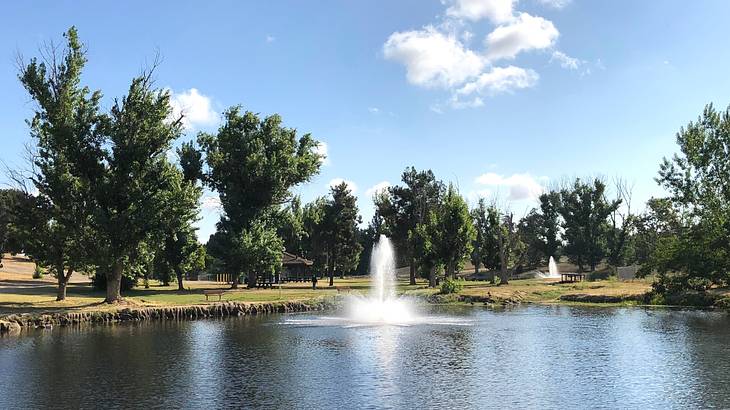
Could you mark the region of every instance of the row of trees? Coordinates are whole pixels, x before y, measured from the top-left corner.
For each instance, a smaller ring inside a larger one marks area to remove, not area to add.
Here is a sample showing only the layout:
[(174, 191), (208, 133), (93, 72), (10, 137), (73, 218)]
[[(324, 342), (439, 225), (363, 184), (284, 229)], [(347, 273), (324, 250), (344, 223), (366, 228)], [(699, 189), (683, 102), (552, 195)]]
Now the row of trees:
[(154, 264), (164, 266), (180, 275), (201, 251), (192, 233), (201, 189), (166, 158), (171, 145), (182, 133), (182, 117), (171, 119), (170, 94), (154, 87), (152, 76), (154, 67), (133, 79), (125, 97), (115, 100), (109, 112), (103, 112), (100, 106), (102, 93), (81, 85), (82, 72), (87, 60), (74, 27), (65, 34), (65, 49), (52, 44), (43, 50), (41, 57), (20, 64), (20, 80), (35, 104), (35, 113), (28, 122), (35, 145), (29, 149), (29, 168), (23, 171), (12, 171), (9, 175), (25, 189), (18, 196), (14, 222), (11, 226), (15, 237), (26, 253), (58, 278), (58, 300), (65, 299), (67, 283), (74, 272), (88, 272), (105, 279), (107, 291), (106, 302), (113, 303), (120, 300), (122, 276)]
[(127, 95), (115, 101), (108, 113), (100, 109), (101, 93), (80, 84), (87, 57), (74, 27), (66, 32), (64, 49), (52, 44), (42, 50), (42, 56), (20, 64), (20, 80), (37, 106), (29, 123), (34, 144), (29, 150), (28, 170), (8, 172), (21, 189), (3, 191), (0, 200), (0, 251), (24, 252), (58, 278), (58, 300), (65, 299), (67, 282), (74, 272), (85, 272), (106, 287), (106, 302), (115, 303), (121, 299), (122, 277), (156, 277), (166, 283), (175, 278), (182, 290), (184, 273), (202, 268), (206, 258), (205, 248), (198, 243), (194, 226), (204, 185), (219, 193), (224, 212), (208, 247), (226, 271), (234, 274), (234, 288), (242, 274), (251, 275), (280, 267), (282, 243), (275, 224), (278, 208), (290, 198), (289, 188), (306, 181), (319, 170), (321, 159), (314, 149), (318, 143), (307, 134), (299, 138), (294, 130), (281, 126), (281, 119), (275, 115), (262, 119), (237, 107), (226, 110), (224, 123), (215, 134), (199, 134), (197, 145), (189, 141), (176, 150), (180, 163), (174, 164), (167, 158), (173, 143), (183, 135), (183, 116), (173, 117), (169, 91), (154, 88), (153, 67), (132, 80)]
[[(306, 182), (319, 172), (322, 158), (316, 152), (318, 141), (284, 126), (277, 114), (263, 118), (235, 106), (225, 111), (222, 126), (214, 133), (202, 133), (176, 150), (179, 164), (168, 159), (173, 143), (183, 135), (182, 116), (173, 117), (169, 92), (154, 87), (153, 67), (132, 80), (126, 96), (115, 100), (108, 112), (101, 109), (102, 93), (81, 85), (86, 56), (74, 27), (65, 34), (65, 48), (47, 46), (40, 57), (20, 64), (20, 80), (35, 103), (34, 116), (28, 121), (33, 139), (27, 170), (8, 172), (21, 189), (0, 191), (0, 251), (23, 251), (58, 278), (58, 300), (65, 298), (67, 284), (73, 272), (84, 272), (105, 283), (109, 304), (121, 300), (122, 277), (155, 277), (167, 283), (175, 279), (182, 290), (184, 273), (201, 268), (204, 261), (232, 275), (234, 289), (245, 276), (252, 287), (258, 274), (272, 274), (281, 268), (282, 248), (315, 260), (315, 270), (327, 272), (332, 286), (334, 276), (367, 271), (367, 253), (380, 233), (389, 236), (397, 246), (400, 266), (410, 266), (410, 283), (422, 275), (433, 287), (440, 272), (451, 278), (471, 259), (477, 274), (482, 267), (498, 274), (501, 283), (507, 283), (514, 272), (545, 264), (550, 256), (565, 257), (581, 270), (595, 270), (602, 263), (617, 266), (632, 263), (642, 264), (642, 273), (658, 272), (657, 290), (700, 289), (727, 284), (730, 262), (730, 168), (726, 156), (730, 149), (730, 111), (719, 112), (709, 105), (701, 117), (677, 133), (681, 153), (662, 163), (657, 181), (671, 193), (668, 198), (650, 200), (643, 214), (631, 212), (631, 189), (619, 179), (610, 192), (604, 180), (597, 178), (567, 182), (539, 196), (539, 206), (520, 217), (482, 199), (471, 211), (456, 186), (439, 181), (431, 170), (405, 169), (401, 182), (374, 195), (375, 217), (361, 230), (356, 198), (345, 183), (332, 187), (330, 194), (304, 205), (290, 194), (293, 187)], [(200, 196), (206, 187), (218, 194), (224, 212), (205, 248), (198, 243), (194, 229)]]

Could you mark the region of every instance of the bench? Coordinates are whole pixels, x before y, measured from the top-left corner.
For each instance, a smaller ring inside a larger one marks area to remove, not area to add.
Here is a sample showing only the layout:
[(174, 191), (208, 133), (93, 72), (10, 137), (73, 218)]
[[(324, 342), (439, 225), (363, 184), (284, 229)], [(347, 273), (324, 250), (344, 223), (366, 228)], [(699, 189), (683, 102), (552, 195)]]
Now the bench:
[(352, 289), (348, 286), (337, 286), (336, 289), (338, 293), (349, 293), (351, 290)]
[(583, 281), (585, 279), (585, 275), (581, 273), (561, 273), (561, 283), (570, 283)]
[(215, 289), (211, 290), (203, 290), (203, 294), (205, 295), (206, 301), (209, 301), (209, 297), (211, 296), (215, 296), (217, 295), (219, 299), (217, 300), (221, 301), (221, 299), (222, 295), (227, 292), (224, 290), (218, 289)]

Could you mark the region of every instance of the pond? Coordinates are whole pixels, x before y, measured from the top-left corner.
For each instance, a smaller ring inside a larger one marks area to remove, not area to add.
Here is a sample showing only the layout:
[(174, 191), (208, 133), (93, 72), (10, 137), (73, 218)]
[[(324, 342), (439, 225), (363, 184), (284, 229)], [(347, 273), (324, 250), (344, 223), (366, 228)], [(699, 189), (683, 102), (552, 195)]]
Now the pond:
[(352, 326), (319, 320), (315, 315), (304, 314), (212, 320), (143, 323), (34, 331), (24, 337), (0, 337), (0, 408), (219, 408), (223, 407), (280, 408), (622, 408), (730, 408), (730, 319), (726, 312), (629, 308), (587, 308), (560, 306), (530, 306), (498, 311), (476, 308), (439, 308), (431, 313), (460, 319), (409, 326)]

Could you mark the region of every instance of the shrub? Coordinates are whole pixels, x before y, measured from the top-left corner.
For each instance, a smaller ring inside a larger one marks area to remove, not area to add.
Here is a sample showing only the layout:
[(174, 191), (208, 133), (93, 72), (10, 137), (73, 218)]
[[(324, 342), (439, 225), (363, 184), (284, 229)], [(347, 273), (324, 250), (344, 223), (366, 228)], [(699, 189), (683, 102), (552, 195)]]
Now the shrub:
[(589, 281), (607, 280), (612, 274), (613, 273), (611, 269), (607, 268), (607, 269), (593, 271), (588, 273), (586, 276), (586, 280)]
[(451, 279), (447, 278), (441, 283), (440, 290), (440, 294), (450, 294), (459, 293), (463, 288), (463, 280), (459, 279)]
[(40, 266), (37, 264), (36, 264), (32, 277), (34, 279), (42, 279), (44, 274), (44, 269)]

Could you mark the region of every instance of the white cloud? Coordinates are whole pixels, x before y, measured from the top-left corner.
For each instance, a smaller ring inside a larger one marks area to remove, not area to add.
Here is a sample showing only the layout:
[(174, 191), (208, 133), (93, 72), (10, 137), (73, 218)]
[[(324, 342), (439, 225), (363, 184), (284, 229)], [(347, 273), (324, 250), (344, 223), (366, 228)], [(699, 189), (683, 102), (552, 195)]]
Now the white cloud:
[(447, 88), (461, 84), (470, 78), (479, 74), (485, 66), (485, 59), (473, 51), (465, 47), (454, 35), (441, 33), (432, 26), (428, 26), (421, 30), (392, 33), (382, 48), (385, 58), (403, 64), (406, 68), (406, 75), (409, 82), (415, 85), (427, 87), (442, 87)]
[(380, 111), (380, 109), (376, 107), (370, 107), (369, 106), (368, 111), (373, 114), (378, 114)]
[(268, 43), (274, 43), (272, 42), (276, 41), (276, 37), (272, 35), (268, 35), (265, 37), (265, 41)]
[(513, 19), (513, 8), (517, 0), (454, 0), (452, 4), (446, 11), (447, 16), (460, 19), (464, 19), (472, 21), (477, 21), (486, 18), (496, 24), (499, 24)]
[(522, 13), (514, 20), (507, 24), (499, 26), (486, 36), (485, 42), (487, 49), (487, 57), (492, 61), (506, 58), (511, 59), (521, 52), (538, 49), (544, 49), (552, 47), (559, 36), (559, 32), (551, 21), (538, 16), (533, 16), (526, 13)]
[(314, 152), (322, 157), (322, 165), (329, 165), (330, 163), (329, 157), (328, 154), (328, 146), (326, 142), (320, 141), (316, 147), (314, 148)]
[(476, 183), (482, 185), (507, 188), (509, 192), (507, 200), (517, 201), (527, 199), (536, 200), (544, 191), (543, 186), (536, 181), (529, 173), (519, 174), (514, 174), (507, 177), (491, 172), (480, 175), (475, 181)]
[(341, 184), (342, 182), (346, 183), (352, 194), (355, 194), (357, 191), (357, 186), (354, 182), (340, 178), (335, 178), (329, 181), (328, 187), (331, 188)]
[(539, 76), (534, 70), (513, 66), (506, 67), (494, 67), (491, 71), (483, 73), (475, 80), (466, 84), (456, 91), (458, 95), (470, 95), (474, 93), (480, 94), (493, 95), (512, 91), (516, 89), (520, 89), (532, 87), (537, 83)]
[(203, 210), (221, 210), (221, 202), (219, 196), (214, 194), (209, 195), (201, 197), (201, 206)]
[(182, 113), (183, 117), (183, 126), (187, 129), (193, 129), (202, 126), (208, 126), (217, 124), (220, 119), (219, 115), (212, 107), (212, 103), (210, 98), (202, 94), (195, 88), (188, 89), (190, 90), (177, 93), (171, 90), (171, 95), (170, 104), (172, 108), (172, 118), (178, 118)]
[(468, 192), (467, 194), (467, 198), (470, 203), (477, 203), (479, 199), (483, 198), (487, 198), (491, 197), (494, 193), (489, 189), (480, 189), (478, 190), (473, 190)]
[(566, 6), (571, 3), (572, 0), (538, 0), (539, 3), (543, 5), (558, 9), (560, 9)]
[(555, 50), (557, 51), (553, 51), (550, 61), (556, 61), (562, 66), (560, 67), (572, 70), (577, 70), (582, 63), (579, 59), (571, 57), (560, 51)]
[(372, 198), (375, 194), (379, 193), (384, 190), (385, 190), (392, 185), (387, 181), (382, 181), (372, 186), (372, 187), (366, 190), (365, 195), (368, 198)]

